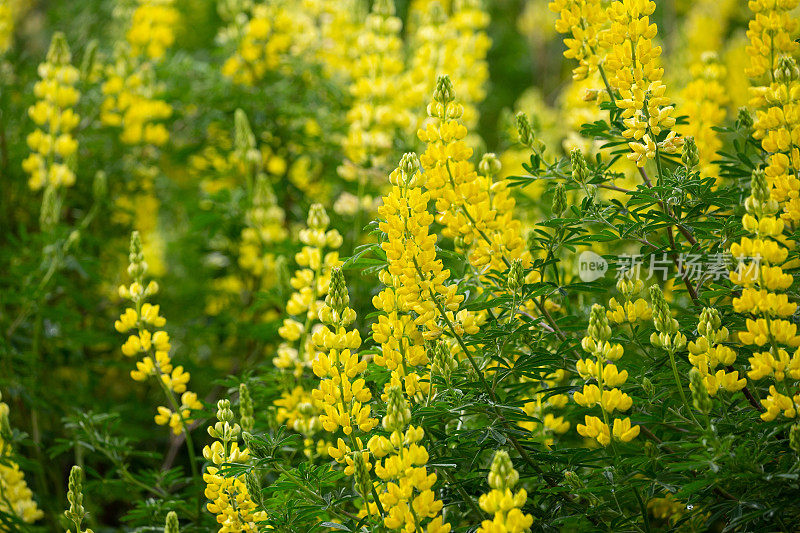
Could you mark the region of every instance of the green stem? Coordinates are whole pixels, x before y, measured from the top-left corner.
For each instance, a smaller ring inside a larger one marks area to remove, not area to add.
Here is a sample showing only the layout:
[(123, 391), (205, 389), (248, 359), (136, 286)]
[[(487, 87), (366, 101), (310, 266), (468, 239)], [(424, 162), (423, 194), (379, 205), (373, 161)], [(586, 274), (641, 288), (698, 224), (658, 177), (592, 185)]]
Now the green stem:
[(675, 380), (680, 396), (684, 406), (687, 410), (694, 422), (701, 426), (701, 424), (697, 421), (689, 403), (686, 396), (681, 383), (680, 376), (678, 371), (673, 348), (668, 351), (671, 367), (673, 372), (673, 376)]

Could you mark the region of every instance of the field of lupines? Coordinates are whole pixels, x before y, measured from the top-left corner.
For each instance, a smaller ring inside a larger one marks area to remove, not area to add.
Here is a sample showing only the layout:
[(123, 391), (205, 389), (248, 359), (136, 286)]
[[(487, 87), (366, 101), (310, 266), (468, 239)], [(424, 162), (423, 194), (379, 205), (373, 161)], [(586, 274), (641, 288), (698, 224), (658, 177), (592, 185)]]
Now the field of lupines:
[(0, 0), (0, 532), (322, 532), (431, 533), (800, 531), (800, 280), (800, 137), (799, 0), (75, 0), (67, 2)]

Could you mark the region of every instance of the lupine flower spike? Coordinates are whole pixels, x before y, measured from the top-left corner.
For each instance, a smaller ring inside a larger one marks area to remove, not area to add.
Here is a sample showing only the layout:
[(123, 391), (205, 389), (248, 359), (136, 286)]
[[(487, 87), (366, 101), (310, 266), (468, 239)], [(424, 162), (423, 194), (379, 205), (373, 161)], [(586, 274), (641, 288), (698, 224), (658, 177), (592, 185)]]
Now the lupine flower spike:
[(517, 492), (512, 491), (519, 480), (519, 474), (513, 467), (511, 460), (507, 452), (499, 449), (494, 456), (488, 477), (489, 486), (493, 489), (487, 494), (482, 495), (479, 500), (480, 507), (492, 516), (492, 520), (484, 520), (476, 533), (496, 533), (500, 532), (517, 533), (529, 533), (534, 518), (529, 514), (523, 513), (521, 509), (527, 501), (527, 492), (521, 488)]

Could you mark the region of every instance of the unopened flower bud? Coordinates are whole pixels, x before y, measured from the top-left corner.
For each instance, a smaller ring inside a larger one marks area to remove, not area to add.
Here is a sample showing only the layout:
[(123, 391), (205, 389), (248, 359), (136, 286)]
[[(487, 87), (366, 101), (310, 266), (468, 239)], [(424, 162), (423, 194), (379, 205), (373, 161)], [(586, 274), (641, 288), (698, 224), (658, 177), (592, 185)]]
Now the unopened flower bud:
[(398, 431), (402, 431), (409, 423), (411, 419), (411, 413), (407, 402), (403, 395), (401, 388), (398, 386), (392, 386), (388, 392), (388, 402), (386, 415), (383, 419), (383, 428), (391, 432)]
[(699, 155), (697, 146), (694, 137), (689, 136), (684, 138), (684, 144), (681, 159), (683, 164), (687, 170), (690, 170), (699, 164)]
[(46, 56), (47, 63), (56, 66), (64, 65), (70, 63), (71, 59), (71, 53), (64, 33), (59, 31), (54, 33), (52, 37), (50, 46)]
[(696, 409), (702, 413), (707, 415), (712, 410), (712, 402), (707, 389), (705, 385), (703, 377), (700, 371), (696, 368), (692, 368), (689, 374), (690, 380), (690, 388), (692, 395), (693, 404)]
[(753, 127), (754, 123), (752, 116), (746, 107), (741, 107), (738, 111), (737, 118), (735, 124), (737, 129), (742, 130), (748, 130)]
[(797, 80), (800, 76), (800, 70), (794, 58), (785, 55), (778, 59), (777, 66), (774, 71), (774, 76), (776, 81), (784, 83), (788, 83)]
[(170, 511), (167, 515), (165, 523), (164, 533), (180, 533), (178, 516), (174, 511)]
[(580, 149), (576, 148), (570, 152), (570, 158), (572, 169), (572, 177), (577, 183), (586, 184), (589, 174), (585, 159)]
[(246, 383), (241, 383), (239, 387), (239, 408), (241, 427), (246, 431), (252, 431), (254, 424), (254, 417), (253, 415), (254, 411), (252, 399), (249, 392), (249, 389)]
[(355, 471), (354, 475), (356, 487), (363, 498), (366, 500), (371, 492), (372, 484), (367, 466), (365, 462), (363, 452), (357, 450), (352, 453), (352, 457)]
[(502, 491), (506, 489), (513, 489), (519, 479), (519, 474), (514, 468), (508, 453), (504, 450), (498, 450), (495, 453), (490, 469), (488, 480), (489, 485), (494, 489)]
[(253, 470), (249, 470), (245, 475), (245, 485), (248, 493), (253, 500), (260, 503), (262, 499), (262, 490), (261, 483), (257, 475)]
[(644, 377), (641, 384), (643, 390), (648, 397), (651, 398), (655, 395), (655, 388), (651, 380), (646, 377)]
[(455, 99), (455, 95), (451, 79), (446, 75), (440, 75), (437, 79), (436, 87), (434, 88), (433, 99), (435, 102), (445, 106)]
[(316, 203), (310, 206), (307, 222), (307, 226), (312, 229), (324, 231), (328, 227), (330, 220), (324, 207), (322, 204)]
[(553, 214), (556, 218), (560, 218), (562, 214), (566, 211), (567, 207), (567, 198), (565, 188), (563, 183), (559, 183), (556, 187), (554, 193), (552, 204), (552, 208)]
[(524, 274), (521, 259), (514, 259), (509, 270), (507, 281), (508, 288), (513, 292), (517, 292), (522, 287), (524, 279)]
[(517, 131), (519, 136), (519, 142), (525, 146), (532, 147), (534, 143), (535, 139), (532, 125), (527, 115), (523, 112), (519, 112), (516, 116)]
[(492, 177), (499, 173), (502, 167), (500, 160), (494, 153), (485, 153), (483, 156), (479, 164), (479, 171), (484, 175), (488, 177)]

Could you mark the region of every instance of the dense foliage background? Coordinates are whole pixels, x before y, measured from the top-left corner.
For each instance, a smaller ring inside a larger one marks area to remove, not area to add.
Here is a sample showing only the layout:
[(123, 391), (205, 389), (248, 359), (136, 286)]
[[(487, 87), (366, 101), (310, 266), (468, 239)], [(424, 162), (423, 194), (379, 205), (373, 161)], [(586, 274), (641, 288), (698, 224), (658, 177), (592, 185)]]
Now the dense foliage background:
[[(796, 62), (797, 1), (556, 0), (412, 0), (183, 0), (0, 1), (0, 531), (56, 531), (89, 526), (94, 532), (160, 530), (173, 510), (185, 531), (234, 531), (448, 531), (514, 531), (798, 531), (800, 364), (796, 303), (800, 87)], [(372, 425), (356, 410), (353, 434), (325, 426), (323, 402), (310, 391), (342, 378), (314, 366), (320, 353), (336, 362), (346, 346), (356, 355), (350, 380), (364, 379)], [(382, 445), (407, 451), (424, 448), (414, 479), (379, 474)], [(128, 335), (166, 330), (166, 350), (134, 347)], [(136, 280), (159, 284), (146, 301), (159, 306), (146, 321), (145, 300), (129, 299)], [(431, 199), (411, 217), (391, 210), (415, 191)], [(631, 39), (644, 93), (624, 86)], [(736, 259), (768, 269), (754, 281), (732, 279)], [(168, 352), (169, 370), (137, 367), (140, 353)], [(407, 508), (387, 497), (391, 480), (409, 492)], [(573, 76), (574, 60), (577, 41), (590, 76)], [(410, 424), (425, 435), (380, 441)], [(642, 267), (640, 279), (618, 280), (634, 258)], [(591, 260), (608, 268), (604, 277), (581, 276)], [(576, 429), (600, 412), (598, 431)], [(599, 58), (612, 77), (604, 83), (592, 58)], [(402, 351), (402, 372), (385, 361)], [(429, 488), (438, 504), (413, 499)], [(71, 128), (62, 117), (71, 108), (78, 117)], [(615, 36), (617, 49), (592, 33)], [(218, 507), (230, 495), (233, 510)]]

